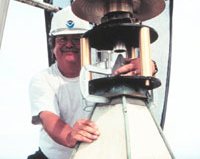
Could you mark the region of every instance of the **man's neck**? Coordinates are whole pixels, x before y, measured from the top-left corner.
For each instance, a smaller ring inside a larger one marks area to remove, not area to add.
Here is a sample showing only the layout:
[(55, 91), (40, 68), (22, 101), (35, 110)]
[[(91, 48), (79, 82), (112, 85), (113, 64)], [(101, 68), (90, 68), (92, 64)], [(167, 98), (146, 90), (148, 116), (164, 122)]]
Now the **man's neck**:
[(64, 65), (66, 66), (59, 66), (58, 64), (58, 69), (59, 69), (62, 75), (68, 78), (74, 78), (79, 76), (80, 71), (80, 67), (77, 67), (77, 65), (69, 64)]

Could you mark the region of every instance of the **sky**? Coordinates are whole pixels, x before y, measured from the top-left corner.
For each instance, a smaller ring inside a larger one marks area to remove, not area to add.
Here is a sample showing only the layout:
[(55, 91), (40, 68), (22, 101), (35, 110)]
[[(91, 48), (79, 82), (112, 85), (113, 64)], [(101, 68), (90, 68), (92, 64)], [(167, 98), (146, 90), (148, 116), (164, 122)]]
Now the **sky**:
[[(46, 40), (44, 18), (43, 10), (11, 0), (9, 6), (0, 55), (0, 97), (1, 101), (0, 110), (0, 159), (24, 159), (30, 154), (37, 150), (38, 142), (38, 133), (39, 127), (31, 125), (31, 118), (28, 94), (28, 86), (32, 76), (38, 72), (48, 67)], [(200, 59), (199, 39), (200, 35), (200, 23), (199, 19), (200, 11), (198, 7), (200, 3), (198, 0), (178, 0), (174, 2), (173, 41), (172, 66), (171, 74), (169, 95), (167, 113), (164, 133), (173, 152), (177, 159), (200, 159), (200, 130), (199, 125), (200, 117), (199, 113), (200, 109), (198, 100), (200, 87), (198, 80), (200, 76), (198, 69), (200, 66), (199, 58)]]
[(177, 159), (200, 159), (200, 130), (199, 126), (200, 118), (200, 105), (198, 100), (199, 96), (200, 85), (198, 83), (200, 76), (200, 70), (199, 72), (200, 64), (199, 60), (200, 58), (199, 38), (200, 36), (200, 22), (199, 18), (200, 12), (199, 8), (200, 2), (197, 0), (180, 0), (182, 1), (175, 0), (174, 3), (173, 31), (173, 42), (171, 74), (168, 105), (165, 128), (165, 133), (169, 143), (170, 143), (171, 147), (176, 155)]
[(0, 54), (0, 97), (1, 101), (0, 110), (0, 123), (1, 127), (0, 134), (0, 159), (21, 159), (25, 158), (30, 154), (37, 150), (38, 140), (38, 131), (39, 127), (31, 125), (31, 118), (29, 102), (28, 95), (28, 86), (32, 76), (43, 69), (48, 67), (47, 50), (46, 45), (45, 28), (43, 10), (21, 3), (11, 0), (10, 2), (5, 29), (4, 32), (4, 37), (2, 43), (2, 48)]

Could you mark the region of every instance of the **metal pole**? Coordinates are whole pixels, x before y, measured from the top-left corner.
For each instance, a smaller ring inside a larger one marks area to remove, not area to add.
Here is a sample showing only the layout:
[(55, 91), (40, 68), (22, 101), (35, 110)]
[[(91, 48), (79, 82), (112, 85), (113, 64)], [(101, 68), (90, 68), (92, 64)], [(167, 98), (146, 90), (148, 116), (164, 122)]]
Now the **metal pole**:
[(130, 139), (129, 130), (128, 119), (127, 108), (126, 101), (126, 97), (124, 96), (122, 96), (122, 104), (124, 117), (125, 127), (126, 142), (127, 159), (131, 159), (131, 150)]
[(31, 5), (35, 7), (37, 7), (43, 9), (47, 11), (51, 11), (56, 12), (60, 10), (61, 8), (58, 7), (50, 4), (48, 3), (38, 1), (34, 0), (14, 0), (16, 1)]
[(134, 58), (132, 59), (136, 58), (136, 51), (134, 47), (131, 47), (131, 58)]

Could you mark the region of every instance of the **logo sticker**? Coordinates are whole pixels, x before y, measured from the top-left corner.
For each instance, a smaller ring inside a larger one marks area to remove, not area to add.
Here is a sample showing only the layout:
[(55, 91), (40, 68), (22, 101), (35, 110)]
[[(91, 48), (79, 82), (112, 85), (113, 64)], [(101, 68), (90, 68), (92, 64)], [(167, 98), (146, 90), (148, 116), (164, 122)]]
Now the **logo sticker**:
[(69, 28), (73, 28), (75, 24), (74, 23), (72, 20), (68, 20), (66, 24), (67, 27)]

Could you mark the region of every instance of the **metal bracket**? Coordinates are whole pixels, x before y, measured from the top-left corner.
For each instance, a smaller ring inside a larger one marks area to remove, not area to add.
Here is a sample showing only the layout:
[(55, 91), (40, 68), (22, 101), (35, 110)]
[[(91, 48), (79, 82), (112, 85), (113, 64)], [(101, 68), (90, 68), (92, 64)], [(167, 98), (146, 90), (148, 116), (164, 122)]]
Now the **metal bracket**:
[(80, 72), (80, 87), (81, 93), (84, 99), (87, 101), (98, 103), (108, 103), (111, 101), (108, 98), (100, 96), (94, 95), (89, 94), (89, 72), (93, 72), (95, 73), (107, 75), (111, 75), (112, 74), (112, 70), (110, 69), (106, 69), (98, 67), (91, 65), (85, 65), (87, 66), (83, 66)]

